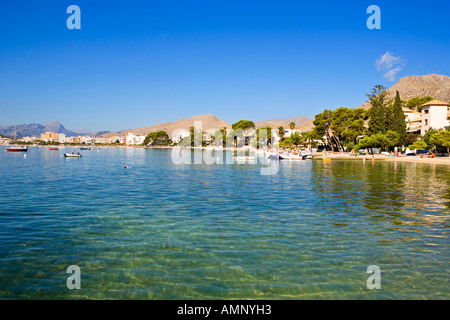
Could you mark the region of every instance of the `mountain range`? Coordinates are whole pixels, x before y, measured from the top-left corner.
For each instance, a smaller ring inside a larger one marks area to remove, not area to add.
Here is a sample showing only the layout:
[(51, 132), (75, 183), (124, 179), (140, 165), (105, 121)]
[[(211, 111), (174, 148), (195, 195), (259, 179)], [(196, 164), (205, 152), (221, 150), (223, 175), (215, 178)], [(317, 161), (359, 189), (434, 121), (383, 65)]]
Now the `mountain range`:
[(73, 131), (66, 128), (60, 123), (56, 121), (48, 121), (50, 122), (39, 123), (25, 124), (6, 126), (0, 126), (0, 134), (6, 136), (11, 137), (15, 137), (17, 134), (17, 137), (34, 136), (39, 137), (41, 133), (50, 132), (62, 133), (69, 137), (72, 136), (80, 136), (89, 134), (93, 133), (83, 129)]

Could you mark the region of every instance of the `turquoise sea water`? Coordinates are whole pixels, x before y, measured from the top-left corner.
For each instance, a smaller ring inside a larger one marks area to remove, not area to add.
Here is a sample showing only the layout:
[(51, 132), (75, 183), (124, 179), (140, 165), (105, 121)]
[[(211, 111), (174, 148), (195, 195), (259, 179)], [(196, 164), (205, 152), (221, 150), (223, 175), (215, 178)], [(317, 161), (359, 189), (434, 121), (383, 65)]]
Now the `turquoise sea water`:
[[(54, 152), (44, 148), (30, 148), (28, 155), (8, 153), (1, 147), (0, 155), (0, 298), (41, 299), (342, 299), (449, 299), (449, 260), (450, 166), (385, 162), (365, 163), (361, 161), (306, 161), (281, 163), (279, 172), (272, 176), (261, 176), (259, 165), (176, 165), (171, 162), (170, 150), (112, 148), (84, 151), (82, 159), (63, 159), (63, 152), (73, 152), (70, 148)], [(66, 268), (74, 264), (81, 268), (81, 290), (68, 290)], [(366, 285), (369, 265), (378, 265), (381, 269), (381, 290), (369, 290)]]

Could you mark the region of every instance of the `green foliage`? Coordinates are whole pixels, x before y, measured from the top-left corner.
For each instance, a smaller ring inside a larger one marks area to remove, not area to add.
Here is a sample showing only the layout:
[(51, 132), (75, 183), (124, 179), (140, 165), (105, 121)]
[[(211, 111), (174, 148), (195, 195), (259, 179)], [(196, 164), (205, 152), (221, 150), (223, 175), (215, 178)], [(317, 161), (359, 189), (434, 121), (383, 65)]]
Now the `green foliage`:
[(399, 139), (398, 144), (403, 146), (406, 142), (407, 133), (406, 128), (405, 116), (403, 111), (402, 106), (400, 95), (398, 91), (396, 93), (396, 97), (392, 106), (391, 112), (389, 113), (389, 117), (387, 120), (387, 130), (393, 131), (399, 133)]
[(375, 100), (373, 101), (372, 102), (372, 106), (370, 110), (369, 111), (370, 118), (369, 123), (369, 129), (372, 134), (375, 133), (385, 133), (386, 131), (386, 108), (380, 101), (376, 100)]
[(431, 142), (431, 136), (434, 134), (439, 132), (439, 131), (433, 128), (430, 128), (423, 137), (422, 140), (423, 141), (427, 143), (427, 147), (430, 148), (431, 148), (435, 145)]
[(294, 122), (290, 122), (289, 124), (289, 128), (292, 130), (295, 129), (296, 124)]
[(315, 126), (312, 132), (308, 133), (307, 139), (323, 139), (323, 136), (326, 136), (327, 144), (335, 148), (341, 148), (349, 142), (357, 143), (357, 137), (366, 134), (365, 121), (367, 118), (367, 112), (363, 109), (338, 108), (334, 111), (327, 110), (315, 116), (315, 120), (313, 122)]
[(282, 142), (280, 142), (279, 146), (282, 147), (292, 147), (293, 145), (293, 143), (291, 137), (289, 137), (285, 138)]
[(420, 106), (432, 100), (433, 100), (433, 98), (429, 96), (425, 96), (427, 97), (415, 97), (408, 100), (406, 104), (406, 107), (413, 110), (416, 109), (420, 112), (421, 112), (421, 108)]
[(281, 140), (284, 140), (285, 132), (285, 131), (284, 127), (280, 126), (278, 129), (278, 133), (279, 135)]
[(450, 131), (442, 131), (442, 130), (438, 132), (431, 135), (430, 140), (430, 142), (434, 145), (439, 147), (443, 147), (447, 148), (447, 153), (450, 153)]
[(168, 135), (165, 131), (158, 131), (156, 132), (152, 132), (148, 134), (144, 140), (143, 145), (145, 146), (150, 144), (157, 145), (167, 145), (171, 144), (171, 141)]
[(236, 130), (240, 129), (245, 130), (252, 128), (256, 127), (255, 126), (254, 122), (249, 120), (241, 120), (232, 125), (232, 129), (236, 131)]
[(297, 146), (301, 144), (302, 144), (303, 140), (301, 134), (299, 132), (295, 132), (295, 133), (291, 135), (291, 139), (292, 143), (293, 144)]
[(366, 115), (366, 111), (363, 109), (357, 109), (339, 108), (332, 112), (332, 123), (331, 128), (334, 134), (338, 136), (341, 141), (351, 141), (356, 142), (356, 138), (364, 133), (364, 127)]
[(419, 134), (415, 134), (409, 133), (411, 134), (407, 134), (406, 143), (408, 145), (410, 145), (417, 141), (420, 136)]
[(359, 141), (359, 148), (383, 148), (387, 150), (399, 144), (400, 136), (397, 132), (393, 131), (389, 131), (385, 134), (381, 133), (377, 133), (370, 136), (365, 137)]
[(322, 139), (322, 138), (325, 134), (327, 128), (331, 127), (332, 121), (332, 115), (333, 115), (332, 111), (326, 109), (321, 113), (316, 115), (314, 120), (313, 123), (315, 126), (313, 130), (314, 134), (314, 136), (318, 139)]
[(372, 106), (369, 112), (370, 119), (369, 122), (369, 129), (372, 134), (377, 133), (386, 133), (386, 106), (389, 104), (387, 100), (387, 96), (388, 92), (385, 87), (381, 85), (378, 85), (372, 88), (370, 93), (365, 95), (369, 98), (369, 100)]
[(379, 101), (384, 105), (386, 101), (388, 90), (387, 92), (387, 88), (381, 85), (375, 85), (371, 90), (366, 96), (368, 97), (370, 102), (377, 100)]
[(343, 145), (346, 147), (347, 151), (356, 150), (358, 150), (358, 144), (355, 143), (351, 141), (349, 142), (347, 142)]
[(409, 145), (409, 149), (413, 150), (417, 149), (418, 150), (423, 150), (427, 149), (427, 145), (426, 142), (422, 141), (417, 141), (413, 143), (414, 144)]
[(256, 139), (255, 143), (257, 148), (262, 147), (260, 144), (261, 141), (266, 141), (266, 145), (271, 145), (272, 133), (272, 128), (270, 127), (263, 127), (265, 128), (260, 128), (256, 130)]
[(221, 140), (222, 143), (221, 146), (226, 148), (226, 144), (227, 128), (225, 127), (221, 129), (216, 131), (214, 135), (213, 140), (215, 145), (219, 145)]

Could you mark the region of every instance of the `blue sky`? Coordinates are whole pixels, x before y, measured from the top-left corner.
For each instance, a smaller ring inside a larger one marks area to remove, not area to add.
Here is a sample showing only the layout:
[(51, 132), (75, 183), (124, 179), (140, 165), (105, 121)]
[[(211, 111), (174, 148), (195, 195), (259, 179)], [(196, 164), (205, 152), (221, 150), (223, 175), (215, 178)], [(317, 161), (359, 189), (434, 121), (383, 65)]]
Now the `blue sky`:
[[(251, 1), (241, 0), (213, 1), (81, 1), (19, 1), (5, 0), (0, 2), (0, 125), (42, 122), (56, 120), (71, 129), (83, 128), (95, 131), (135, 128), (197, 115), (212, 113), (230, 123), (243, 119), (258, 120), (304, 116), (312, 117), (326, 108), (357, 107), (366, 101), (365, 95), (374, 85), (382, 84), (390, 88), (400, 77), (433, 73), (450, 75), (450, 23), (449, 19), (450, 1)], [(81, 30), (68, 30), (66, 8), (73, 3), (81, 8)], [(373, 4), (381, 7), (381, 30), (369, 30), (366, 25), (368, 6)]]

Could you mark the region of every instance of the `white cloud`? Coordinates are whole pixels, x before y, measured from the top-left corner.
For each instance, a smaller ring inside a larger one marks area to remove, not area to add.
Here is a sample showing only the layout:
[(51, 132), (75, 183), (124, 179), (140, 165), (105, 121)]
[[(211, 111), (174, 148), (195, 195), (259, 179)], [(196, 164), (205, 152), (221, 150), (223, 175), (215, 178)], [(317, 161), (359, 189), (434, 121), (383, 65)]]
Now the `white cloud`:
[(401, 62), (401, 58), (395, 56), (388, 51), (383, 55), (376, 61), (377, 69), (378, 70), (386, 70), (391, 68)]
[(383, 76), (387, 80), (392, 82), (395, 81), (395, 77), (398, 72), (402, 70), (402, 68), (400, 67), (398, 67), (387, 71)]
[(378, 59), (376, 61), (377, 71), (384, 70), (388, 70), (384, 73), (383, 77), (389, 81), (393, 82), (395, 79), (396, 74), (402, 70), (402, 66), (399, 66), (402, 62), (403, 61), (401, 57), (394, 56), (393, 54), (388, 51)]

